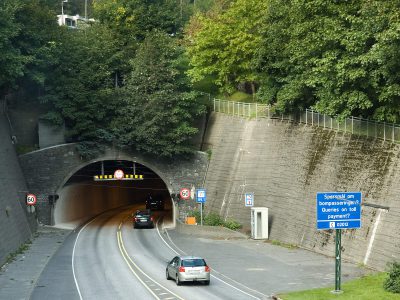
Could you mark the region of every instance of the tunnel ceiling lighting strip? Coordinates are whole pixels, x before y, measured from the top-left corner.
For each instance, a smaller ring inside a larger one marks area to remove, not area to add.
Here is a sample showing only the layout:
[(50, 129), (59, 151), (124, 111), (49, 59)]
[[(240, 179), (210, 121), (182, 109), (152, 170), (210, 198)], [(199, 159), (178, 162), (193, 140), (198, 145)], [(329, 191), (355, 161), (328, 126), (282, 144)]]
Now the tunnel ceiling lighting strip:
[(94, 181), (104, 181), (123, 180), (143, 180), (144, 178), (144, 176), (143, 175), (133, 174), (125, 174), (123, 178), (119, 179), (115, 178), (114, 175), (97, 175), (93, 176)]

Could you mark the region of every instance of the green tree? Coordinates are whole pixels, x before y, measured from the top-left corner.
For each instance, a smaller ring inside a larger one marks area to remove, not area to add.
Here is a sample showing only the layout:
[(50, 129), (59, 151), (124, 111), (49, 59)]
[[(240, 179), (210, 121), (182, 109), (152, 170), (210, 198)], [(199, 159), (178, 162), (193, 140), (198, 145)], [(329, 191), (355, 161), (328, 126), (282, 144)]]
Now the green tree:
[(29, 82), (39, 86), (43, 85), (46, 69), (48, 62), (52, 60), (52, 53), (55, 40), (59, 29), (56, 20), (55, 12), (50, 9), (45, 0), (29, 0), (21, 2), (5, 0), (0, 3), (0, 14), (2, 17), (0, 21), (0, 90), (5, 90), (11, 87), (26, 86)]
[(23, 79), (25, 82), (32, 82), (39, 86), (43, 86), (49, 66), (54, 59), (54, 48), (59, 37), (60, 29), (56, 21), (56, 14), (46, 3), (47, 0), (27, 0), (16, 15), (16, 19), (21, 27), (19, 34), (15, 37), (13, 42), (15, 46), (25, 58), (24, 75)]
[(152, 1), (144, 0), (94, 0), (94, 11), (96, 18), (120, 34), (124, 38), (129, 41), (138, 41), (142, 40), (146, 34), (154, 29), (160, 30), (173, 35), (179, 34), (185, 23), (188, 20), (190, 13), (189, 5), (187, 0), (156, 0)]
[(288, 111), (312, 107), (323, 113), (345, 117), (352, 115), (373, 116), (378, 119), (394, 121), (399, 119), (398, 61), (394, 54), (398, 49), (399, 36), (395, 28), (399, 27), (399, 1), (354, 1), (346, 2), (340, 1), (328, 2), (320, 0), (312, 1), (303, 0), (291, 1), (271, 0), (266, 20), (258, 65), (262, 78), (262, 87), (260, 91), (260, 97), (273, 104), (281, 111)]
[(250, 83), (254, 92), (257, 79), (257, 75), (254, 69), (254, 59), (258, 52), (261, 41), (261, 29), (263, 26), (263, 19), (267, 6), (266, 1), (260, 0), (237, 0), (233, 2), (229, 1), (217, 2), (216, 8), (207, 14), (198, 14), (192, 19), (187, 31), (187, 52), (190, 59), (191, 68), (189, 74), (194, 82), (199, 81), (207, 77), (211, 76), (215, 79), (214, 83), (221, 87), (224, 92), (233, 92), (240, 83)]
[(20, 33), (21, 25), (17, 22), (16, 17), (17, 12), (21, 9), (22, 5), (21, 1), (11, 0), (4, 0), (0, 2), (0, 55), (0, 94), (5, 93), (8, 88), (14, 85), (16, 79), (23, 75), (24, 66), (26, 62), (26, 58), (23, 56), (18, 48), (14, 46), (13, 39)]
[(54, 62), (53, 70), (46, 79), (46, 95), (40, 99), (45, 103), (53, 107), (44, 118), (57, 124), (65, 122), (67, 130), (68, 139), (75, 141), (83, 141), (97, 145), (111, 141), (111, 135), (109, 131), (109, 124), (113, 119), (116, 99), (115, 94), (115, 79), (116, 69), (119, 64), (118, 50), (121, 46), (111, 31), (101, 25), (94, 25), (83, 30), (69, 30), (64, 28), (61, 44), (56, 46), (58, 60)]
[(131, 62), (133, 71), (126, 80), (124, 87), (120, 89), (121, 100), (118, 112), (118, 118), (114, 120), (113, 127), (117, 145), (123, 148), (134, 148), (140, 151), (161, 156), (169, 156), (180, 154), (190, 153), (192, 149), (189, 143), (190, 138), (197, 132), (197, 128), (192, 126), (193, 118), (204, 112), (204, 108), (196, 101), (197, 97), (196, 93), (190, 91), (189, 83), (185, 76), (181, 61), (182, 49), (177, 45), (176, 41), (164, 33), (156, 31), (149, 33), (139, 48), (135, 57)]

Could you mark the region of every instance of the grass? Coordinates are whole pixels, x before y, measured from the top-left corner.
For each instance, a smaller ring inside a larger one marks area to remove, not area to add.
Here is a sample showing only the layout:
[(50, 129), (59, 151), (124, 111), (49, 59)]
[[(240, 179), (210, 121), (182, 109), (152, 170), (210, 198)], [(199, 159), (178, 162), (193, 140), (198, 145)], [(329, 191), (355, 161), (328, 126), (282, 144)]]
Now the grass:
[(342, 294), (332, 294), (331, 292), (335, 287), (317, 289), (288, 293), (279, 295), (280, 298), (284, 300), (332, 300), (330, 299), (339, 300), (369, 300), (373, 299), (396, 300), (400, 300), (400, 294), (396, 294), (388, 292), (383, 289), (383, 283), (388, 274), (386, 272), (379, 273), (365, 276), (361, 278), (346, 282), (341, 285)]
[[(279, 246), (289, 249), (297, 249), (298, 247), (298, 246), (291, 244), (281, 242), (277, 240), (272, 240), (271, 243), (273, 245)], [(267, 240), (266, 242), (268, 242)]]
[[(8, 255), (4, 264), (8, 264), (15, 260), (17, 256), (26, 252), (30, 247), (30, 246), (32, 243), (31, 241), (27, 241), (26, 243), (21, 245), (16, 251)], [(0, 268), (2, 267), (1, 265)]]

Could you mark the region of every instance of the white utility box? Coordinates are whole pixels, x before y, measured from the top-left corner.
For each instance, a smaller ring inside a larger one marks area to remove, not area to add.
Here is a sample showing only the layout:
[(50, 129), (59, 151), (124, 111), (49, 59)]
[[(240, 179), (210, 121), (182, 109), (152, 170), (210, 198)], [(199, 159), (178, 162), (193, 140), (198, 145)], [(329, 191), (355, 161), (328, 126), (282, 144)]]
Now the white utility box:
[(254, 239), (268, 239), (268, 208), (264, 207), (252, 207), (251, 210), (251, 237)]

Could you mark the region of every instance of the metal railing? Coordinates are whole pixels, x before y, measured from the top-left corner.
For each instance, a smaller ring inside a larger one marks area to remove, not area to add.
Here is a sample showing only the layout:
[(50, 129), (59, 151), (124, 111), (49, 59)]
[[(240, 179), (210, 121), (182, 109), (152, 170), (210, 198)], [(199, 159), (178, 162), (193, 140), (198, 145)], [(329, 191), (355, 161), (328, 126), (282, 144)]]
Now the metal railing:
[(278, 119), (301, 123), (308, 125), (315, 126), (337, 131), (379, 139), (396, 143), (400, 143), (400, 127), (398, 124), (374, 121), (355, 117), (352, 117), (341, 120), (329, 116), (325, 114), (321, 114), (312, 110), (308, 109), (295, 116), (287, 114), (274, 114), (269, 105), (256, 103), (249, 103), (230, 101), (227, 100), (213, 99), (213, 108), (214, 112), (224, 113), (235, 116), (256, 119), (261, 118)]

